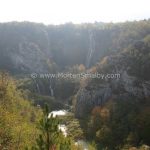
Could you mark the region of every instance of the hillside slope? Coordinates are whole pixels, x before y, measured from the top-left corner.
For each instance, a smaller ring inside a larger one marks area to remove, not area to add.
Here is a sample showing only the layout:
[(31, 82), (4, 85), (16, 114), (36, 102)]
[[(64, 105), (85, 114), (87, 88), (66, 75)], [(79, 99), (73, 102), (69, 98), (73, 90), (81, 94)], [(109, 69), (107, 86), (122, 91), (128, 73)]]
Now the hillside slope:
[(72, 66), (78, 64), (84, 64), (88, 68), (93, 65), (105, 56), (121, 51), (128, 46), (136, 41), (141, 40), (147, 36), (150, 32), (150, 20), (144, 21), (134, 22), (130, 22), (118, 24), (107, 24), (101, 23), (76, 25), (72, 24), (66, 24), (57, 26), (51, 25), (47, 26), (40, 24), (25, 22), (19, 23), (15, 22), (7, 23), (0, 23), (0, 69), (4, 69), (14, 73), (37, 72), (47, 72), (49, 69), (49, 64), (56, 63), (60, 69), (64, 68), (67, 66)]

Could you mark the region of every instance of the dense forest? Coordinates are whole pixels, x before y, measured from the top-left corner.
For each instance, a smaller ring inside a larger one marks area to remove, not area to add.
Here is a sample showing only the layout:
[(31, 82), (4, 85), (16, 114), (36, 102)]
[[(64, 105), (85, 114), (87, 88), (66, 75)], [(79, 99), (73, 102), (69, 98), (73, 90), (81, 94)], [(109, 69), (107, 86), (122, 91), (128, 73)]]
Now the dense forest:
[[(120, 23), (104, 23), (100, 22), (81, 24), (48, 25), (26, 22), (13, 22), (0, 24), (0, 150), (85, 150), (84, 145), (77, 144), (80, 139), (88, 142), (86, 149), (91, 150), (150, 150), (150, 20), (139, 21)], [(47, 76), (49, 74), (59, 74), (57, 73), (69, 74), (103, 74), (106, 78), (72, 78), (68, 77), (62, 78), (51, 78)], [(68, 115), (55, 117), (48, 114), (52, 111), (66, 109)], [(67, 128), (67, 135), (66, 137), (60, 129), (58, 124), (64, 124)], [(108, 75), (120, 74), (118, 78), (108, 76)], [(46, 76), (42, 77), (40, 76), (45, 74)]]

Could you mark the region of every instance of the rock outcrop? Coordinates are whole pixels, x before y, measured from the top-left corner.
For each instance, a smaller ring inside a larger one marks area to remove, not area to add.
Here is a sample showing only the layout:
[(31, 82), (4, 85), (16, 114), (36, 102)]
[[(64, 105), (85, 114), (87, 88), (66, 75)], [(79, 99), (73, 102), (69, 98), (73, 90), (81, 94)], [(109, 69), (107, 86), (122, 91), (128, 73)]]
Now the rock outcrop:
[(108, 80), (103, 79), (103, 81), (99, 81), (99, 78), (96, 82), (92, 79), (87, 79), (85, 86), (81, 87), (76, 96), (76, 98), (75, 113), (76, 117), (81, 118), (88, 114), (95, 106), (101, 106), (106, 103), (109, 99), (112, 99), (115, 95), (115, 98), (124, 99), (126, 99), (132, 96), (137, 98), (138, 99), (142, 99), (150, 97), (150, 81), (146, 80), (142, 80), (141, 78), (135, 76), (129, 75), (128, 70), (128, 68), (131, 66), (126, 64), (124, 60), (128, 60), (128, 57), (124, 58), (125, 56), (124, 54), (120, 54), (116, 56), (109, 56), (102, 61), (97, 68), (97, 72), (102, 72), (106, 74), (107, 69), (108, 70), (112, 73), (118, 73), (120, 74), (120, 78), (114, 79), (106, 79)]

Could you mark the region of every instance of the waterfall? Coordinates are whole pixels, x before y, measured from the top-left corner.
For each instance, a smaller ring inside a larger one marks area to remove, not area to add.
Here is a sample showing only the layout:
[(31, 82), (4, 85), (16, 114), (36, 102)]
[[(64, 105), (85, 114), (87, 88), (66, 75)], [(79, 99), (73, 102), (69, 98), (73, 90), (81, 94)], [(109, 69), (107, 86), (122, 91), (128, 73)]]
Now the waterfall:
[(40, 91), (39, 85), (35, 80), (37, 91), (40, 95), (41, 92)]
[(41, 93), (40, 88), (38, 83), (34, 78), (33, 81), (35, 83), (37, 92), (40, 94)]
[(47, 54), (46, 52), (47, 56), (46, 56), (49, 60), (53, 57), (53, 53), (52, 53), (50, 45), (51, 45), (50, 37), (49, 36), (48, 31), (45, 30), (45, 34), (47, 41)]
[(54, 94), (54, 91), (51, 85), (51, 79), (50, 81), (50, 87), (49, 85), (50, 92), (50, 94), (53, 98)]
[(89, 31), (89, 50), (87, 56), (86, 65), (87, 69), (90, 65), (91, 59), (95, 50), (95, 43), (94, 36), (92, 31)]
[(39, 84), (37, 82), (36, 85), (38, 93), (41, 93), (40, 90)]

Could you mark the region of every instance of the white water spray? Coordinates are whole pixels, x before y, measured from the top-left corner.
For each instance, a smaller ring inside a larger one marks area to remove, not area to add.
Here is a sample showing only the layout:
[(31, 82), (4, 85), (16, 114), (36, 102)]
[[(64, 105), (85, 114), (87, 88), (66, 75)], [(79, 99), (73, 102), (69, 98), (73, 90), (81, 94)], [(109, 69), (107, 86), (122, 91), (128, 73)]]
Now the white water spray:
[(40, 91), (39, 84), (35, 81), (36, 83), (37, 91), (40, 95)]
[(88, 68), (90, 65), (91, 60), (94, 52), (95, 50), (95, 41), (94, 36), (92, 31), (89, 31), (89, 49), (86, 62), (86, 67)]
[(50, 94), (53, 98), (54, 94), (54, 91), (51, 85), (51, 80), (50, 83), (49, 87), (50, 91)]

